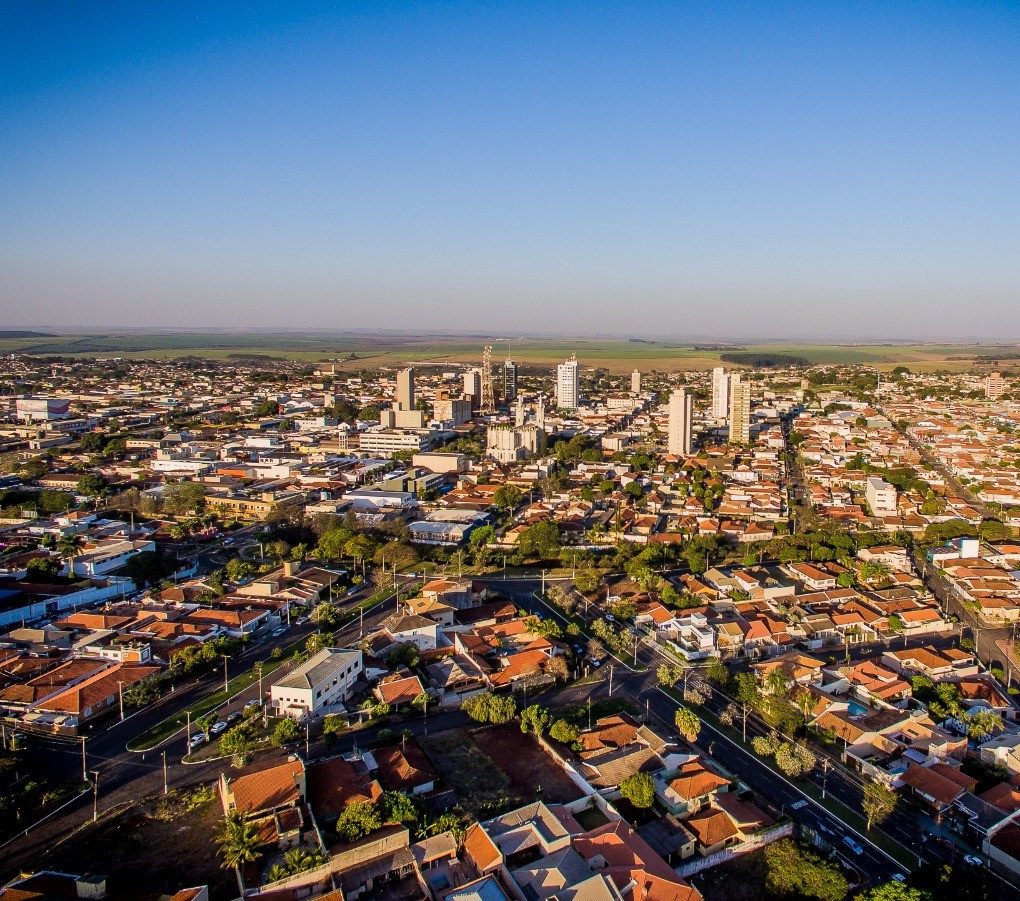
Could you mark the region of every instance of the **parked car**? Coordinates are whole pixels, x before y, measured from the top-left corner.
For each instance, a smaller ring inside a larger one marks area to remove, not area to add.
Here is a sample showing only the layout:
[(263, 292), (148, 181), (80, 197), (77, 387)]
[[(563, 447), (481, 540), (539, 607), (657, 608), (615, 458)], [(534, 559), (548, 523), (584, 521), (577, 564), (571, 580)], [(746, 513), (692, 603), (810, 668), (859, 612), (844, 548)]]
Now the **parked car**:
[(213, 736), (218, 735), (225, 731), (228, 727), (228, 723), (222, 720), (217, 720), (210, 728), (210, 735)]
[(799, 810), (807, 806), (808, 802), (804, 799), (802, 799), (797, 801), (790, 805), (790, 810)]
[(589, 661), (593, 667), (598, 668), (603, 664), (601, 658), (589, 657)]
[(235, 710), (228, 715), (226, 721), (228, 725), (232, 725), (242, 719), (243, 715), (241, 711)]
[(200, 731), (192, 735), (192, 736), (189, 742), (189, 750), (193, 750), (208, 740), (208, 736), (205, 733)]
[(276, 629), (271, 633), (273, 637), (279, 637), (283, 635), (287, 630), (285, 626), (281, 626)]
[(852, 851), (855, 855), (859, 855), (863, 854), (863, 847), (855, 840), (849, 836), (843, 836), (842, 839), (843, 844)]
[(968, 864), (979, 867), (984, 865), (982, 858), (974, 854), (965, 854), (963, 860)]
[(615, 623), (616, 619), (614, 615), (610, 613), (606, 613), (604, 616), (605, 620), (610, 623)]
[(906, 875), (900, 872), (896, 873), (892, 874), (891, 879), (894, 881), (901, 883), (906, 883)]
[(247, 715), (261, 708), (263, 703), (258, 699), (252, 699), (245, 703), (243, 710)]

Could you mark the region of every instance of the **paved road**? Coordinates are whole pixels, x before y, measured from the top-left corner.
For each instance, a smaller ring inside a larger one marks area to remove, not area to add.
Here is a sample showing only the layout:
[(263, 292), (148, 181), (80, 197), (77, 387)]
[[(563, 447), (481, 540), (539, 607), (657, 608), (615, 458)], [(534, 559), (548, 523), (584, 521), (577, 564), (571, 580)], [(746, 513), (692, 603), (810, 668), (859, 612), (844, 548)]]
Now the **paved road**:
[[(835, 847), (837, 853), (869, 880), (876, 883), (884, 881), (905, 868), (838, 817), (824, 802), (819, 803), (748, 750), (705, 721), (696, 745), (771, 805), (775, 813), (786, 813), (803, 826), (810, 828)], [(615, 667), (613, 694), (625, 696), (644, 704), (649, 714), (658, 720), (663, 730), (675, 735), (673, 719), (678, 704), (658, 686), (655, 671), (662, 658), (654, 647), (642, 644), (637, 657), (648, 669), (640, 672), (629, 672), (623, 667)], [(907, 853), (917, 856), (918, 862), (961, 866), (961, 853), (938, 843), (927, 842), (913, 812), (901, 808), (880, 829), (890, 838), (900, 843)], [(850, 809), (861, 811), (864, 785), (861, 776), (835, 765), (823, 773), (820, 766), (809, 778), (815, 785)], [(553, 608), (540, 602), (533, 593), (537, 583), (518, 583), (507, 590), (519, 605), (564, 622), (563, 617)], [(601, 680), (586, 686), (588, 696), (609, 695), (607, 666), (600, 671)], [(749, 716), (747, 727), (748, 738), (771, 731), (762, 723)], [(730, 699), (713, 694), (706, 706), (717, 715)], [(841, 840), (849, 834), (863, 849), (862, 855), (854, 854)], [(1002, 884), (1000, 897), (1012, 897), (1010, 888)]]
[[(96, 726), (86, 734), (86, 763), (88, 771), (99, 773), (98, 810), (102, 813), (164, 790), (163, 754), (165, 750), (167, 784), (172, 789), (192, 786), (215, 779), (226, 765), (221, 760), (187, 765), (181, 762), (187, 750), (183, 729), (152, 751), (143, 754), (126, 751), (126, 745), (147, 730), (191, 705), (222, 684), (222, 675), (213, 673), (185, 686), (121, 723), (116, 720)], [(93, 814), (92, 794), (77, 800), (37, 827), (0, 849), (0, 876), (12, 874), (22, 867), (37, 868), (57, 841), (90, 820)], [(31, 738), (33, 753), (62, 780), (81, 773), (81, 745), (53, 739)], [(247, 650), (231, 664), (231, 677), (251, 669), (257, 661), (266, 660), (276, 647), (300, 641), (317, 629), (313, 623), (292, 627), (284, 636), (268, 640)], [(259, 694), (257, 682), (233, 698), (223, 711), (238, 709)], [(366, 632), (391, 613), (395, 605), (392, 598), (364, 620)], [(360, 624), (356, 621), (338, 633), (340, 642), (356, 641)], [(356, 594), (348, 600), (352, 603), (359, 599)]]

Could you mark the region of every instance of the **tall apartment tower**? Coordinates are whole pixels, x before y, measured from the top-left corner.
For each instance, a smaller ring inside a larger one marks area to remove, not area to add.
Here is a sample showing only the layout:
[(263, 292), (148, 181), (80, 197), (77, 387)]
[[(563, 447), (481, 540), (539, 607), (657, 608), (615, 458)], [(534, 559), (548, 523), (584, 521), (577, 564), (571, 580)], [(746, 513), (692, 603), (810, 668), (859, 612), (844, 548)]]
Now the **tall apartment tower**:
[(677, 456), (688, 456), (692, 453), (693, 443), (692, 437), (693, 415), (693, 397), (683, 388), (673, 389), (670, 396), (668, 408), (669, 413), (668, 434), (668, 453)]
[(503, 365), (503, 392), (504, 398), (508, 403), (514, 401), (517, 395), (517, 367), (513, 360), (508, 357)]
[(414, 369), (409, 367), (398, 372), (396, 382), (396, 401), (398, 410), (413, 410), (416, 404), (415, 391), (415, 374)]
[(556, 388), (557, 406), (562, 409), (576, 409), (579, 404), (579, 365), (575, 355), (558, 366)]
[(729, 384), (729, 443), (749, 444), (750, 439), (750, 414), (751, 386), (749, 382), (743, 381), (738, 372), (730, 375)]
[(711, 413), (714, 420), (725, 420), (729, 415), (729, 381), (724, 367), (715, 367), (712, 373), (712, 404)]
[(984, 381), (984, 388), (986, 397), (990, 399), (999, 399), (1008, 389), (1008, 384), (1000, 372), (993, 372), (986, 377)]
[(641, 375), (640, 370), (636, 369), (631, 372), (631, 385), (630, 390), (632, 394), (639, 395), (641, 392)]
[(473, 368), (466, 371), (463, 378), (463, 393), (472, 398), (473, 405), (476, 409), (481, 402), (482, 384), (482, 374), (480, 369)]

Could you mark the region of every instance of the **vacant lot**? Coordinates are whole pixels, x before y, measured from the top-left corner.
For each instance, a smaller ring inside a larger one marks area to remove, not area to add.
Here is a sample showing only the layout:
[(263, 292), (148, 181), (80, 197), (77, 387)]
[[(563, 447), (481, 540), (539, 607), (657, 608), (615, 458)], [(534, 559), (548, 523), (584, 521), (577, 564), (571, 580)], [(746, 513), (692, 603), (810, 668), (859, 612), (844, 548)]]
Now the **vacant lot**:
[(464, 808), (477, 816), (491, 816), (509, 809), (523, 802), (505, 773), (486, 755), (465, 730), (457, 729), (419, 739), (431, 760), (445, 780), (454, 790)]
[(482, 729), (471, 734), (474, 741), (506, 774), (516, 792), (526, 799), (538, 798), (549, 803), (564, 803), (578, 799), (582, 793), (553, 758), (530, 734), (523, 734), (518, 725), (511, 723)]
[(147, 894), (171, 894), (184, 887), (208, 884), (213, 901), (236, 898), (238, 890), (233, 871), (221, 869), (216, 846), (216, 834), (222, 819), (222, 809), (211, 791), (196, 795), (192, 804), (186, 799), (176, 804), (151, 804), (138, 807), (84, 831), (61, 848), (56, 859), (50, 863), (59, 863), (58, 870), (74, 873), (100, 873), (106, 875), (110, 894), (126, 896), (137, 894), (139, 886), (144, 886)]

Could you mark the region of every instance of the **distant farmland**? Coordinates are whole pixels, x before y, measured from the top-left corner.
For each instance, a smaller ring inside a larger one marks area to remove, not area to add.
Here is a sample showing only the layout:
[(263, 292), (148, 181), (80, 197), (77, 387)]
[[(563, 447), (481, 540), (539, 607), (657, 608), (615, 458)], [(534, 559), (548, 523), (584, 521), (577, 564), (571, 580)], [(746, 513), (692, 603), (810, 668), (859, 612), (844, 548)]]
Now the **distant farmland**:
[(584, 367), (601, 367), (620, 374), (636, 367), (645, 371), (702, 370), (719, 365), (753, 365), (756, 359), (771, 360), (773, 365), (865, 363), (888, 369), (901, 364), (921, 371), (939, 368), (962, 370), (1019, 358), (1020, 350), (1016, 345), (859, 344), (847, 345), (812, 343), (713, 344), (625, 339), (504, 338), (487, 336), (397, 335), (388, 333), (344, 332), (258, 332), (108, 333), (55, 335), (9, 331), (0, 333), (0, 353), (22, 353), (42, 356), (152, 358), (194, 356), (222, 359), (280, 358), (308, 362), (331, 359), (350, 369), (417, 364), (451, 365), (480, 362), (484, 344), (492, 343), (496, 361), (510, 354), (518, 363), (548, 368), (576, 353)]

